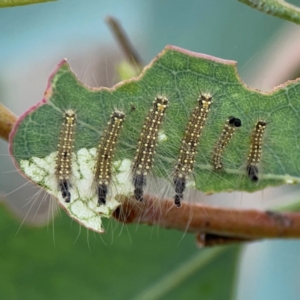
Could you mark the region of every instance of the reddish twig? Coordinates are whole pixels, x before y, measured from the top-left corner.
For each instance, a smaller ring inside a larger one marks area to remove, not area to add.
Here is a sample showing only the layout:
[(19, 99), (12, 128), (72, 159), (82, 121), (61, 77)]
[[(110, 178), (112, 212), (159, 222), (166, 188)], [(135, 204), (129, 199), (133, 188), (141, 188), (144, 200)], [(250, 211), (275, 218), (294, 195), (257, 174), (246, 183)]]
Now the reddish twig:
[[(197, 233), (197, 241), (200, 246), (205, 246), (225, 244), (235, 242), (242, 242), (266, 238), (300, 238), (300, 213), (281, 213), (269, 211), (245, 210), (232, 209), (209, 206), (197, 203), (182, 203), (182, 208), (177, 208), (172, 199), (158, 199), (149, 195), (144, 195), (144, 202), (138, 202), (129, 198), (123, 199), (122, 204), (114, 213), (114, 217), (120, 222), (129, 223), (137, 222), (142, 224), (157, 225), (167, 228), (172, 228)], [(8, 140), (9, 134), (17, 117), (6, 108), (0, 104), (0, 135), (3, 139)]]
[(138, 202), (128, 198), (122, 200), (122, 205), (114, 213), (114, 217), (119, 221), (125, 223), (131, 223), (135, 222), (143, 224), (154, 225), (158, 225), (167, 228), (172, 228), (197, 233), (199, 243), (203, 245), (208, 245), (240, 241), (243, 241), (266, 238), (300, 238), (300, 213), (282, 213), (267, 211), (231, 209), (204, 205), (197, 203), (182, 203), (182, 207), (178, 208), (174, 205), (173, 200), (167, 199), (161, 200), (146, 194), (142, 203)]

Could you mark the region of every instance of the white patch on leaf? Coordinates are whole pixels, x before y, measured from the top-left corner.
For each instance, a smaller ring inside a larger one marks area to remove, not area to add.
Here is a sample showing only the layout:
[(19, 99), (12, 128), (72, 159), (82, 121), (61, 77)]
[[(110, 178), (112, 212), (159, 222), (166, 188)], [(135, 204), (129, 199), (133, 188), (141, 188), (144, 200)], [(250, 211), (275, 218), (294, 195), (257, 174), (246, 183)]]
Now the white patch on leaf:
[(196, 185), (195, 181), (189, 180), (191, 181), (187, 181), (186, 186), (188, 188), (195, 188), (196, 186)]
[(163, 142), (167, 141), (167, 139), (168, 139), (166, 134), (161, 130), (160, 130), (158, 134), (158, 141)]
[(26, 175), (40, 186), (44, 187), (47, 191), (58, 199), (60, 205), (66, 210), (70, 217), (86, 227), (97, 232), (104, 232), (102, 225), (101, 217), (111, 217), (112, 213), (120, 204), (114, 197), (121, 194), (127, 196), (132, 195), (133, 191), (132, 183), (128, 175), (132, 162), (128, 158), (121, 161), (115, 161), (112, 166), (113, 170), (112, 182), (109, 188), (106, 205), (97, 206), (97, 199), (96, 186), (94, 183), (94, 169), (97, 151), (96, 148), (89, 149), (83, 148), (72, 154), (72, 168), (71, 187), (70, 191), (71, 195), (71, 202), (67, 204), (62, 197), (55, 174), (55, 166), (56, 152), (51, 153), (50, 155), (44, 158), (33, 157), (28, 160), (21, 160), (20, 164), (21, 168)]

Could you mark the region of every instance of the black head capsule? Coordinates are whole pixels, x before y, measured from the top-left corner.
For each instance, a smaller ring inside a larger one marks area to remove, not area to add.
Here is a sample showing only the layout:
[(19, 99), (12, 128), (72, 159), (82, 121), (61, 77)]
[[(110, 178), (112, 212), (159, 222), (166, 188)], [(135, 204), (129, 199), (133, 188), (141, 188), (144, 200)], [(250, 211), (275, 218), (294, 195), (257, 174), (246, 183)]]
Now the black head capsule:
[(229, 117), (229, 122), (228, 120), (229, 125), (236, 127), (240, 127), (241, 125), (242, 124), (240, 119), (239, 118), (231, 117), (233, 116)]
[(175, 181), (174, 182), (175, 190), (174, 202), (177, 207), (181, 207), (181, 201), (183, 198), (183, 193), (186, 187), (186, 179), (184, 178), (177, 178), (173, 180)]
[(104, 184), (99, 184), (98, 187), (98, 206), (100, 206), (102, 204), (106, 205), (106, 199), (108, 191), (108, 186)]
[(247, 174), (249, 179), (254, 182), (257, 182), (259, 179), (258, 175), (259, 173), (258, 167), (254, 165), (248, 165), (247, 168)]
[(62, 197), (65, 201), (66, 203), (70, 203), (71, 199), (71, 195), (69, 189), (70, 188), (70, 184), (68, 180), (62, 179), (59, 184), (62, 195)]
[(137, 201), (142, 201), (143, 199), (143, 192), (145, 187), (147, 183), (146, 178), (147, 177), (142, 174), (137, 174), (133, 176), (133, 184), (135, 188), (134, 191), (134, 196)]

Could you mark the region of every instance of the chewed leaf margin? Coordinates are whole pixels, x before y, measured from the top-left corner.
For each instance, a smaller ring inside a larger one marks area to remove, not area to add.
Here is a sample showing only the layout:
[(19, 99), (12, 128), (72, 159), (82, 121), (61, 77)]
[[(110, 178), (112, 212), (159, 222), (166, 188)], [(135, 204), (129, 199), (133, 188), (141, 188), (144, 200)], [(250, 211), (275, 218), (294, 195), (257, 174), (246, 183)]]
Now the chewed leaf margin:
[[(118, 195), (131, 196), (133, 192), (131, 174), (130, 170), (141, 128), (156, 96), (161, 94), (170, 100), (160, 134), (161, 139), (156, 150), (151, 177), (162, 179), (163, 185), (156, 188), (157, 179), (146, 187), (146, 192), (157, 193), (162, 196), (167, 189), (172, 195), (172, 176), (182, 138), (191, 113), (196, 105), (200, 92), (213, 94), (213, 103), (205, 124), (199, 145), (193, 172), (188, 179), (187, 185), (208, 193), (237, 190), (253, 191), (287, 183), (300, 183), (300, 165), (297, 154), (299, 135), (300, 119), (297, 112), (300, 111), (300, 80), (291, 81), (266, 94), (247, 87), (238, 76), (236, 62), (196, 53), (173, 46), (167, 46), (143, 71), (140, 76), (120, 83), (111, 88), (92, 89), (83, 85), (71, 71), (68, 63), (64, 59), (50, 77), (43, 100), (23, 114), (18, 120), (10, 136), (10, 150), (16, 165), (26, 177), (43, 187), (59, 199), (60, 203), (72, 217), (80, 221), (86, 226), (97, 231), (102, 231), (101, 223), (97, 223), (99, 214), (108, 217), (118, 205)], [(111, 114), (116, 109), (122, 111), (126, 115), (124, 125), (120, 134), (112, 168), (113, 176), (106, 206), (96, 207), (97, 197), (94, 190), (93, 177), (94, 165), (97, 153), (97, 147)], [(63, 114), (68, 109), (74, 109), (78, 117), (75, 142), (72, 188), (73, 200), (70, 204), (66, 204), (60, 195), (55, 176), (55, 158)], [(259, 164), (260, 179), (258, 183), (251, 182), (246, 176), (246, 165), (253, 129), (257, 120), (263, 120), (267, 123), (266, 134), (262, 142), (262, 158)], [(214, 171), (211, 162), (212, 152), (226, 120), (233, 115), (241, 119), (242, 126), (226, 148), (223, 159), (224, 169), (220, 171)], [(86, 207), (88, 212), (81, 213)]]

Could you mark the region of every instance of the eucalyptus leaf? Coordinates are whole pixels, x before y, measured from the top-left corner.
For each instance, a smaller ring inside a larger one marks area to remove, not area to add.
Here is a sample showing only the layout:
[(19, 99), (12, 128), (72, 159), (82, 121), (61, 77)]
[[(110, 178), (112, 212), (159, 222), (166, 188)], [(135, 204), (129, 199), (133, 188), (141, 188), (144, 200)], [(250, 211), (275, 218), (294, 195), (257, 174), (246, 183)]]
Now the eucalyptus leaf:
[[(212, 193), (239, 190), (253, 192), (267, 187), (300, 182), (299, 140), (300, 80), (290, 81), (267, 94), (247, 87), (238, 76), (235, 62), (195, 53), (172, 46), (167, 46), (144, 70), (140, 76), (120, 83), (110, 89), (106, 88), (94, 89), (84, 86), (72, 72), (67, 62), (62, 61), (50, 78), (43, 100), (20, 117), (10, 137), (10, 150), (19, 169), (30, 179), (58, 198), (61, 204), (73, 218), (93, 230), (102, 231), (99, 215), (110, 217), (111, 213), (119, 204), (120, 196), (129, 196), (133, 195), (132, 174), (131, 170), (142, 127), (156, 97), (160, 95), (168, 98), (168, 106), (158, 134), (159, 138), (153, 163), (149, 176), (155, 179), (146, 192), (165, 195), (164, 188), (174, 195), (173, 176), (181, 145), (191, 114), (197, 105), (201, 93), (211, 94), (213, 101), (205, 123), (199, 143), (193, 171), (187, 179), (187, 185), (206, 193)], [(107, 205), (97, 206), (97, 196), (93, 178), (98, 144), (106, 129), (112, 114), (116, 110), (125, 113), (124, 125), (117, 139), (112, 166), (112, 177), (107, 197)], [(76, 112), (76, 129), (74, 143), (71, 189), (72, 202), (66, 203), (62, 197), (55, 175), (57, 148), (64, 114), (69, 108)], [(247, 175), (247, 161), (257, 120), (267, 122), (261, 143), (261, 158), (257, 164), (259, 175), (259, 182), (252, 182)], [(212, 163), (215, 146), (230, 115), (239, 118), (242, 124), (225, 148), (222, 157), (223, 170), (214, 170)]]

